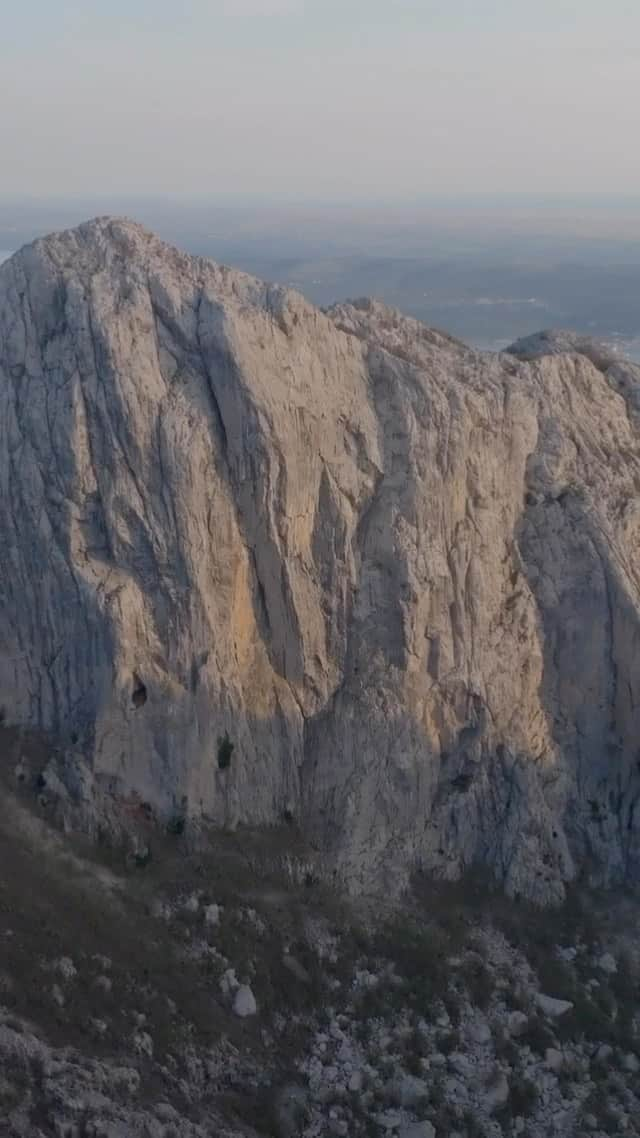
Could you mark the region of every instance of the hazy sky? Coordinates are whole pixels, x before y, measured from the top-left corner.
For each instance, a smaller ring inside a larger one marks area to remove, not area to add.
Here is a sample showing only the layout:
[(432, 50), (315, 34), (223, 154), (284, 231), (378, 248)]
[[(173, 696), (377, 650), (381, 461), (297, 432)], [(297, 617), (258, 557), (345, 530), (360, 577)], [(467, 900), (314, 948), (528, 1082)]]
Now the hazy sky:
[(415, 197), (429, 192), (572, 191), (640, 193), (640, 1), (633, 0), (0, 0), (0, 194), (94, 193), (249, 194), (341, 200)]

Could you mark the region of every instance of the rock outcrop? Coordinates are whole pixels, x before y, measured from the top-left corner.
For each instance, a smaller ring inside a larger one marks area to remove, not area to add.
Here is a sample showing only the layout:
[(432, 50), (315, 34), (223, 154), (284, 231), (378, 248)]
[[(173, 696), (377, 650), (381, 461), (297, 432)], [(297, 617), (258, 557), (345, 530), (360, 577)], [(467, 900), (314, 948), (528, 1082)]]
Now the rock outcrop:
[(136, 796), (163, 815), (203, 815), (223, 826), (299, 820), (333, 866), (355, 885), (419, 864), (450, 878), (476, 862), (490, 867), (511, 892), (552, 900), (578, 872), (603, 882), (632, 880), (639, 869), (640, 731), (640, 370), (575, 337), (541, 335), (500, 355), (480, 354), (374, 302), (362, 301), (321, 312), (294, 293), (173, 250), (132, 222), (102, 219), (24, 248), (0, 268), (0, 702), (7, 723), (43, 729), (62, 749), (56, 771), (78, 795)]

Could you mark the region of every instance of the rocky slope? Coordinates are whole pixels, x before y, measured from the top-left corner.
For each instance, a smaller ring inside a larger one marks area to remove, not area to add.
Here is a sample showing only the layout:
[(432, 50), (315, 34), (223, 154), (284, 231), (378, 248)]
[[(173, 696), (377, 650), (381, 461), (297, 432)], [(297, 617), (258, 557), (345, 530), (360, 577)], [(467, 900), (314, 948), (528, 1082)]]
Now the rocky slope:
[(640, 532), (640, 371), (575, 338), (540, 336), (502, 355), (483, 355), (370, 301), (319, 312), (297, 295), (173, 250), (131, 222), (102, 219), (26, 247), (0, 268), (0, 699), (6, 723), (40, 730), (59, 748), (39, 779), (96, 826), (114, 806), (132, 803), (170, 820), (200, 816), (226, 826), (296, 820), (352, 886), (380, 881), (417, 864), (448, 878), (476, 862), (489, 866), (511, 893), (556, 900), (577, 873), (607, 883), (633, 880), (638, 871)]
[(450, 886), (418, 875), (403, 907), (366, 906), (308, 878), (301, 843), (289, 827), (224, 835), (217, 829), (193, 845), (188, 833), (153, 833), (153, 857), (142, 864), (48, 826), (46, 804), (26, 780), (13, 790), (4, 782), (0, 799), (0, 1134), (5, 1138), (483, 1138), (598, 1138), (640, 1135), (640, 910), (631, 900), (610, 895), (575, 895), (555, 916), (487, 890), (473, 878)]

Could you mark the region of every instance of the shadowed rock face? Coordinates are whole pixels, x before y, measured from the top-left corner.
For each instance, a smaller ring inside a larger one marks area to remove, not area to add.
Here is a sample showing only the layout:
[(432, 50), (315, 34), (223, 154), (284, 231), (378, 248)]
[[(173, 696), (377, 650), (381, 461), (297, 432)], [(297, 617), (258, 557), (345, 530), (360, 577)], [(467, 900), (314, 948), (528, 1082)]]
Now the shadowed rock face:
[(578, 871), (603, 881), (631, 880), (639, 868), (640, 720), (640, 370), (566, 334), (542, 334), (502, 355), (483, 355), (369, 300), (320, 312), (298, 295), (171, 249), (134, 223), (102, 219), (26, 247), (0, 268), (0, 700), (7, 722), (36, 727), (84, 755), (97, 794), (136, 794), (169, 815), (180, 804), (223, 825), (297, 819), (354, 886), (418, 864), (450, 877), (476, 861), (488, 865), (511, 891), (551, 900)]

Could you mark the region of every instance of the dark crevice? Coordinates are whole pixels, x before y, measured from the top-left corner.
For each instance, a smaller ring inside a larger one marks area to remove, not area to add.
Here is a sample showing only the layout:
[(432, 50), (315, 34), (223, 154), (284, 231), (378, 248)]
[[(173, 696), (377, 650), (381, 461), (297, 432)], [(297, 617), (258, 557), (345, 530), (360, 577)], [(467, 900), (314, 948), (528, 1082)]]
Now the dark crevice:
[(147, 701), (147, 688), (138, 675), (134, 672), (133, 679), (132, 704), (136, 710), (142, 707)]

